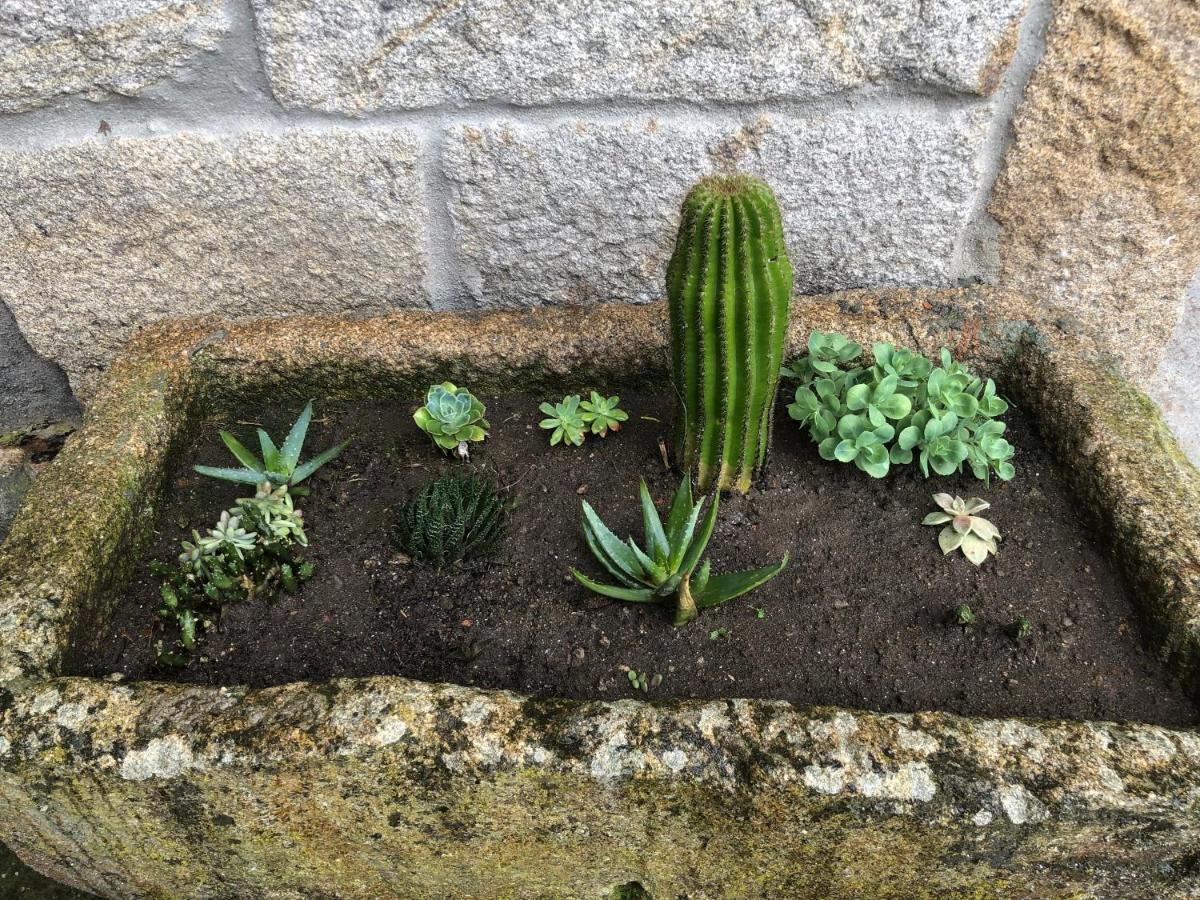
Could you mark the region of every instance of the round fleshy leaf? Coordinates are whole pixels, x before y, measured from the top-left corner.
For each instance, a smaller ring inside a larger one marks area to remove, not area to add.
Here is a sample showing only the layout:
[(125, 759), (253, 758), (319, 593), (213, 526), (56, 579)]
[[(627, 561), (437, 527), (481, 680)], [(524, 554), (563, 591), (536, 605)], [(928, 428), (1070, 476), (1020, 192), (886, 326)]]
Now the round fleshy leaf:
[(938, 543), (944, 555), (951, 553), (961, 545), (963, 541), (963, 536), (954, 530), (952, 526), (948, 526), (939, 533)]
[(836, 447), (834, 451), (834, 456), (838, 461), (846, 463), (852, 462), (858, 456), (858, 450), (854, 442), (847, 439), (840, 442)]

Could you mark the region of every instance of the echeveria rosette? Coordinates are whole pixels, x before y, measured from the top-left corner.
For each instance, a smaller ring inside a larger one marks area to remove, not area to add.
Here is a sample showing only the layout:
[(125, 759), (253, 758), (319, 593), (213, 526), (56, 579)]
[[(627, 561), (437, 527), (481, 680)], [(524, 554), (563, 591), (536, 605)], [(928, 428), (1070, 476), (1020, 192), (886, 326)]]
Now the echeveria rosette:
[(580, 584), (601, 595), (622, 601), (672, 605), (674, 624), (682, 625), (694, 620), (702, 609), (711, 607), (745, 594), (777, 575), (788, 562), (787, 553), (778, 564), (751, 571), (712, 576), (710, 562), (700, 562), (714, 530), (718, 512), (720, 493), (714, 490), (712, 503), (702, 522), (700, 518), (705, 500), (693, 501), (690, 477), (685, 476), (674, 496), (664, 526), (643, 479), (640, 489), (645, 545), (645, 551), (631, 538), (624, 543), (605, 525), (588, 502), (583, 502), (583, 531), (586, 543), (598, 562), (620, 584), (612, 585), (596, 582), (574, 569), (572, 574)]
[(460, 388), (449, 382), (444, 382), (430, 387), (427, 393), (425, 404), (416, 411), (413, 416), (415, 422), (441, 449), (454, 452), (463, 459), (469, 457), (469, 443), (484, 441), (491, 426), (484, 417), (486, 410), (484, 404), (465, 388)]
[(583, 422), (589, 426), (591, 433), (602, 438), (607, 436), (610, 431), (614, 432), (619, 431), (623, 423), (628, 420), (628, 413), (619, 407), (619, 395), (604, 397), (594, 390), (590, 394), (590, 398), (581, 402), (579, 409)]
[(886, 343), (877, 343), (872, 346), (875, 359), (875, 380), (881, 380), (888, 375), (897, 377), (898, 388), (902, 390), (916, 389), (925, 382), (933, 365), (928, 359), (905, 348), (898, 348)]
[(837, 426), (838, 437), (831, 437), (819, 444), (819, 451), (824, 458), (831, 458), (846, 463), (852, 462), (861, 470), (874, 477), (881, 478), (887, 474), (889, 467), (889, 453), (887, 445), (895, 435), (895, 427), (885, 421), (880, 426), (874, 426), (870, 418), (859, 414), (852, 414), (841, 417)]
[(581, 446), (586, 436), (586, 424), (581, 408), (581, 400), (579, 395), (570, 395), (553, 405), (548, 402), (541, 403), (539, 409), (547, 418), (540, 421), (539, 427), (551, 431), (550, 445), (554, 446), (563, 443), (575, 446)]
[(989, 555), (998, 553), (998, 542), (1001, 538), (1000, 532), (993, 523), (977, 514), (989, 508), (990, 504), (978, 497), (965, 501), (959, 497), (943, 493), (932, 495), (940, 510), (927, 515), (923, 521), (923, 525), (945, 525), (939, 535), (939, 545), (945, 556), (960, 549), (970, 562), (979, 567)]

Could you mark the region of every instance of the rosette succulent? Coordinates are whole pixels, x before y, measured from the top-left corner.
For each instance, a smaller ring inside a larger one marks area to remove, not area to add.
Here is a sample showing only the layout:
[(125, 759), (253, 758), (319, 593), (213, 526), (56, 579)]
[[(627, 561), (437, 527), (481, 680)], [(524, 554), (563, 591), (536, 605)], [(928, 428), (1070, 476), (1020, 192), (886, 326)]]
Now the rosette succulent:
[(605, 398), (593, 389), (588, 400), (583, 400), (580, 406), (580, 414), (584, 423), (590, 426), (591, 433), (600, 437), (605, 437), (609, 431), (619, 431), (623, 422), (628, 421), (628, 413), (619, 407), (619, 396), (615, 395)]
[(751, 571), (712, 576), (709, 561), (700, 562), (716, 524), (720, 495), (715, 491), (707, 515), (699, 522), (705, 499), (694, 503), (690, 478), (685, 476), (674, 496), (665, 526), (659, 515), (644, 480), (639, 485), (645, 540), (645, 550), (631, 538), (624, 543), (605, 525), (588, 502), (583, 502), (583, 533), (588, 547), (601, 565), (620, 585), (597, 583), (574, 568), (571, 573), (583, 586), (601, 595), (622, 601), (671, 605), (675, 625), (683, 625), (695, 619), (701, 609), (712, 607), (753, 590), (778, 574), (788, 563), (787, 554), (778, 564)]
[(490, 426), (485, 417), (485, 405), (465, 388), (459, 388), (448, 381), (429, 387), (424, 405), (416, 410), (413, 417), (417, 425), (443, 450), (455, 452), (462, 459), (469, 458), (469, 443), (483, 441), (487, 436)]
[(540, 403), (539, 410), (547, 417), (539, 423), (541, 428), (551, 431), (550, 444), (552, 446), (562, 443), (578, 446), (583, 444), (586, 434), (586, 424), (581, 408), (581, 400), (579, 395), (568, 395), (559, 402), (554, 404), (547, 402)]
[(193, 469), (199, 474), (232, 482), (258, 485), (265, 482), (275, 485), (298, 485), (339, 454), (350, 443), (348, 439), (324, 451), (304, 464), (300, 464), (299, 460), (312, 416), (311, 400), (291, 428), (281, 447), (277, 446), (263, 428), (257, 430), (262, 456), (257, 456), (227, 431), (220, 431), (220, 438), (234, 456), (245, 468), (225, 468), (196, 465)]
[(959, 497), (939, 492), (932, 497), (941, 509), (927, 515), (923, 521), (923, 525), (945, 525), (939, 535), (938, 542), (945, 556), (959, 548), (971, 563), (977, 566), (985, 561), (989, 553), (995, 555), (998, 551), (997, 543), (1001, 538), (1000, 532), (993, 523), (976, 514), (989, 508), (990, 504), (977, 497), (966, 501)]
[(394, 545), (417, 562), (427, 562), (439, 567), (456, 562), (486, 555), (493, 551), (502, 537), (507, 524), (508, 512), (504, 502), (492, 483), (475, 477), (448, 473), (426, 485), (416, 496), (400, 508), (392, 533)]

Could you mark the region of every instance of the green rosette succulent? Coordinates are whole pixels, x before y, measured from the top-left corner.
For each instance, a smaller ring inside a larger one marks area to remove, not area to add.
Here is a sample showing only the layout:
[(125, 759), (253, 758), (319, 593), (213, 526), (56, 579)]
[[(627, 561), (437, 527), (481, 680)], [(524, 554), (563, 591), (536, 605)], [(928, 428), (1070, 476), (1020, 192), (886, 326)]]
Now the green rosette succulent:
[(424, 405), (416, 410), (413, 416), (415, 422), (441, 449), (453, 452), (464, 460), (469, 456), (469, 443), (483, 441), (487, 436), (490, 426), (485, 417), (485, 405), (465, 388), (459, 388), (448, 381), (429, 387)]

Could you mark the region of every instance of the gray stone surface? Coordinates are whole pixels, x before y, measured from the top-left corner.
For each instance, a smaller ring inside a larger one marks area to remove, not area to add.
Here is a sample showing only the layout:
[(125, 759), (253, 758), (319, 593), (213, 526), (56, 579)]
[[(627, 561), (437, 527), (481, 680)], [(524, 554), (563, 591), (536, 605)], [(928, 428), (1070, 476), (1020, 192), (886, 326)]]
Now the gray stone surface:
[(0, 436), (43, 422), (77, 419), (80, 411), (62, 372), (58, 367), (34, 353), (22, 335), (10, 311), (0, 297)]
[(519, 124), (453, 127), (446, 136), (442, 167), (451, 187), (450, 211), (466, 288), (478, 304), (489, 307), (605, 301), (647, 302), (662, 296), (665, 265), (673, 245), (681, 200), (696, 177), (733, 164), (768, 178), (781, 204), (798, 293), (816, 293), (858, 286), (954, 284), (954, 247), (968, 216), (976, 189), (978, 148), (987, 126), (983, 111), (912, 104), (902, 109), (848, 110), (813, 119), (763, 118), (727, 128), (647, 118), (613, 124), (577, 121), (544, 128)]
[(1147, 380), (1143, 386), (1163, 410), (1164, 415), (1184, 450), (1196, 465), (1200, 467), (1200, 273), (1198, 273), (1189, 290), (1184, 316), (1166, 349), (1163, 360), (1153, 377)]
[(807, 99), (879, 82), (898, 82), (957, 93), (989, 93), (1014, 50), (1016, 28), (1026, 0), (875, 0), (756, 0), (737, 4), (719, 0), (562, 0), (516, 4), (499, 0), (412, 0), (402, 3), (367, 0), (253, 0), (264, 62), (276, 96), (284, 105), (352, 113), (494, 100), (525, 105), (604, 99), (676, 99), (700, 102), (752, 102), (776, 98)]
[(425, 306), (423, 189), (415, 168), (420, 143), (409, 130), (373, 130), (292, 131), (277, 135), (252, 133), (221, 140), (187, 132), (160, 139), (99, 141), (35, 152), (0, 155), (0, 290), (33, 349), (63, 366), (82, 399), (90, 394), (101, 369), (135, 328), (162, 318), (205, 313), (252, 316), (328, 311), (377, 312), (400, 306)]
[(95, 101), (110, 93), (136, 94), (147, 85), (172, 74), (203, 50), (213, 50), (230, 25), (224, 0), (106, 0), (100, 3), (75, 0), (6, 0), (0, 7), (0, 112), (22, 111), (42, 106), (63, 95), (82, 94)]

